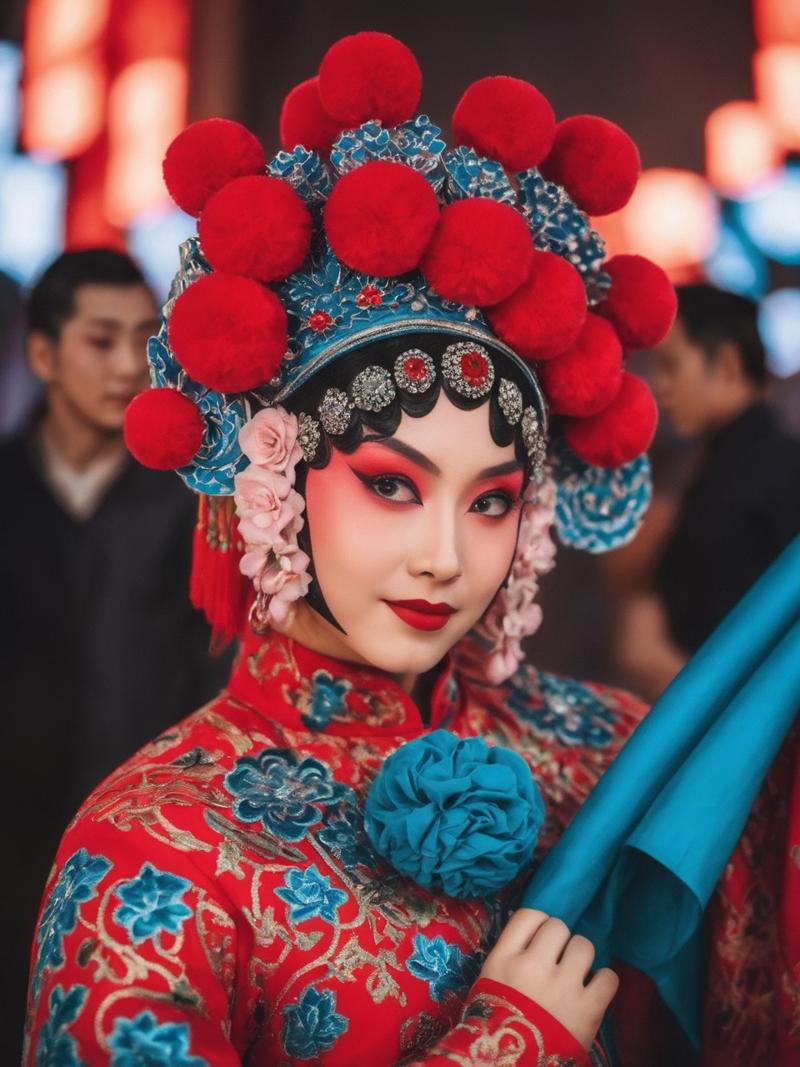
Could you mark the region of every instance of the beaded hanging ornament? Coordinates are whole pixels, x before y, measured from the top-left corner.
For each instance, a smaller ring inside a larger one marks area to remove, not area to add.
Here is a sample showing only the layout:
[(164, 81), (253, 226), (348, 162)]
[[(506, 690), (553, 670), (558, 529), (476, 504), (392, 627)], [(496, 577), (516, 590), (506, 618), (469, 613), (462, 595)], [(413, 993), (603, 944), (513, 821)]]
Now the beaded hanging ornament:
[[(399, 41), (382, 33), (362, 33), (337, 41), (324, 56), (318, 75), (289, 93), (280, 118), (282, 150), (268, 163), (256, 138), (240, 124), (219, 118), (193, 124), (173, 142), (164, 160), (164, 178), (176, 203), (198, 218), (198, 235), (185, 241), (159, 336), (149, 343), (152, 389), (134, 400), (126, 418), (126, 439), (133, 454), (147, 465), (173, 468), (204, 498), (230, 498), (252, 463), (238, 436), (257, 413), (285, 403), (320, 371), (364, 346), (406, 334), (446, 336), (445, 353), (436, 358), (417, 342), (401, 353), (391, 368), (369, 365), (327, 390), (315, 410), (300, 412), (295, 441), (305, 462), (347, 430), (354, 412), (379, 412), (399, 394), (419, 395), (439, 383), (472, 401), (492, 396), (524, 444), (534, 487), (543, 488), (548, 462), (557, 486), (554, 507), (561, 540), (593, 550), (623, 543), (634, 531), (646, 501), (641, 457), (655, 428), (655, 405), (645, 384), (622, 368), (626, 352), (655, 343), (668, 330), (675, 312), (675, 295), (662, 270), (640, 256), (606, 258), (602, 239), (588, 219), (621, 208), (633, 192), (639, 172), (638, 153), (624, 131), (596, 116), (576, 116), (557, 123), (546, 97), (526, 81), (503, 77), (483, 78), (466, 89), (453, 114), (454, 147), (448, 149), (437, 125), (417, 111), (423, 81), (414, 55)], [(221, 507), (206, 500), (192, 593), (218, 628), (235, 633), (237, 612), (220, 603), (236, 583), (219, 580), (219, 546), (207, 517)], [(222, 507), (231, 535), (225, 563), (251, 569), (253, 544), (237, 532), (229, 507)], [(633, 505), (593, 510), (591, 495), (602, 483), (616, 502), (631, 497)], [(258, 588), (275, 586), (278, 552), (251, 579)], [(277, 565), (299, 576), (298, 557)], [(527, 403), (515, 378), (525, 382), (534, 402)]]

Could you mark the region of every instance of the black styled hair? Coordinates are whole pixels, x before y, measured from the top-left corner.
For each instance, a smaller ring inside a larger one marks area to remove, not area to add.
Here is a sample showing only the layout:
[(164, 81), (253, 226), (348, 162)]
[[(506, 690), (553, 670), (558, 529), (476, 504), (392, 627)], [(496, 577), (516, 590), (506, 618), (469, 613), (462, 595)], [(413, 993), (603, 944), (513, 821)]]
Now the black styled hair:
[(29, 296), (27, 308), (27, 332), (41, 331), (57, 343), (64, 324), (75, 314), (75, 299), (77, 291), (85, 285), (140, 286), (150, 288), (140, 268), (129, 255), (107, 248), (92, 248), (62, 254), (46, 269), (34, 286)]
[(677, 286), (678, 304), (678, 317), (689, 340), (702, 349), (708, 361), (713, 361), (721, 344), (732, 343), (739, 353), (742, 372), (749, 381), (758, 386), (766, 383), (768, 376), (765, 351), (759, 334), (757, 321), (758, 305), (748, 298), (704, 284)]
[[(504, 353), (493, 348), (488, 340), (479, 342), (487, 348), (495, 370), (495, 379), (488, 397), (467, 398), (450, 386), (441, 374), (441, 358), (447, 346), (466, 339), (458, 334), (436, 334), (421, 332), (408, 334), (372, 343), (335, 360), (283, 403), (286, 409), (295, 414), (306, 413), (316, 418), (321, 399), (328, 388), (347, 389), (357, 374), (368, 366), (381, 366), (392, 372), (396, 358), (411, 349), (421, 350), (432, 358), (436, 367), (436, 379), (428, 390), (417, 395), (400, 389), (391, 403), (378, 413), (353, 409), (347, 430), (335, 438), (336, 449), (347, 454), (355, 451), (366, 437), (388, 438), (396, 432), (404, 412), (413, 417), (422, 417), (433, 411), (442, 391), (455, 406), (463, 410), (472, 410), (488, 403), (489, 428), (492, 439), (501, 448), (514, 443), (516, 455), (525, 471), (525, 485), (530, 475), (530, 463), (522, 438), (520, 423), (512, 427), (503, 413), (498, 401), (499, 384), (503, 378), (514, 382), (521, 390), (524, 407), (533, 406), (542, 420), (541, 402), (524, 371)], [(314, 570), (310, 525), (307, 520), (298, 537), (298, 543), (311, 560), (309, 570), (312, 580), (306, 599), (312, 608), (338, 629), (343, 630), (325, 601)], [(304, 496), (308, 468), (323, 469), (330, 461), (332, 449), (326, 434), (322, 432), (316, 455), (310, 464), (303, 463), (298, 467), (296, 489)]]
[[(330, 388), (346, 389), (360, 371), (368, 366), (382, 366), (391, 373), (398, 355), (416, 348), (431, 356), (436, 366), (436, 380), (427, 391), (416, 395), (400, 389), (391, 403), (377, 413), (353, 409), (348, 430), (335, 438), (336, 449), (351, 454), (362, 442), (366, 435), (388, 437), (396, 432), (404, 412), (413, 417), (423, 417), (434, 408), (442, 391), (455, 406), (463, 410), (472, 410), (489, 402), (489, 428), (493, 441), (501, 447), (514, 443), (518, 458), (527, 471), (528, 461), (519, 426), (511, 426), (499, 406), (498, 393), (501, 377), (514, 382), (522, 393), (524, 406), (534, 405), (541, 418), (540, 402), (524, 372), (506, 355), (485, 342), (479, 342), (488, 349), (495, 371), (495, 379), (489, 395), (472, 399), (462, 395), (444, 380), (440, 370), (441, 358), (448, 346), (466, 339), (456, 334), (436, 334), (420, 332), (408, 334), (372, 343), (336, 360), (319, 372), (285, 402), (285, 407), (296, 414), (305, 412), (315, 417), (324, 393)], [(324, 432), (317, 453), (310, 466), (317, 469), (326, 466), (330, 458), (330, 443)]]

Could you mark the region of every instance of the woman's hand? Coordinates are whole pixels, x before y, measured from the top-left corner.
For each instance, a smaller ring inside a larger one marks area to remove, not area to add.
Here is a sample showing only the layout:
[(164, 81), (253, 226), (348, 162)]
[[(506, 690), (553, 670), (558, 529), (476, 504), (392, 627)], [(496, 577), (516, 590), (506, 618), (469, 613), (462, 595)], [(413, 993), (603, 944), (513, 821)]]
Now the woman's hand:
[(619, 986), (619, 979), (614, 972), (606, 968), (600, 970), (587, 982), (595, 956), (593, 944), (581, 935), (571, 936), (568, 927), (560, 920), (533, 909), (522, 908), (514, 913), (484, 963), (480, 976), (506, 984), (531, 999), (556, 1019), (588, 1050), (591, 1046), (605, 1013)]

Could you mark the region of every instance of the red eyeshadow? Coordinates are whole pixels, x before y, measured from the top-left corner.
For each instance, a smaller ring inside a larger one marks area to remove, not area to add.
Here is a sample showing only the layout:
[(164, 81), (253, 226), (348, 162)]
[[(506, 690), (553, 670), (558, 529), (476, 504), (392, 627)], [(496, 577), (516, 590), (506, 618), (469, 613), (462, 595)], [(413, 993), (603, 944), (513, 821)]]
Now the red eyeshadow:
[(372, 478), (384, 476), (403, 475), (414, 485), (418, 492), (422, 492), (427, 488), (429, 476), (418, 466), (409, 460), (388, 449), (380, 449), (380, 446), (371, 446), (368, 453), (361, 447), (348, 465), (360, 474)]
[(475, 488), (475, 492), (478, 496), (487, 491), (493, 490), (505, 492), (513, 499), (518, 497), (522, 490), (523, 480), (524, 476), (522, 470), (502, 476), (487, 479), (477, 484)]

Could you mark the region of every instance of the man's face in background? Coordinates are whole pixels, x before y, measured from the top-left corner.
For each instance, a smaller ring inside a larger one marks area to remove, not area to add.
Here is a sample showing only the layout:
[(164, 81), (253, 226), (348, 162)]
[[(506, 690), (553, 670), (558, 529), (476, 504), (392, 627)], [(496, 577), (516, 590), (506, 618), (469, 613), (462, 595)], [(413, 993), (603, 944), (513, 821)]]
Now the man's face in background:
[(718, 423), (718, 408), (726, 382), (716, 359), (708, 357), (703, 348), (688, 338), (682, 320), (678, 318), (668, 335), (656, 349), (656, 362), (652, 383), (655, 395), (662, 412), (666, 415), (679, 437), (691, 437), (712, 431)]
[(29, 356), (32, 369), (47, 385), (49, 399), (65, 405), (82, 421), (107, 432), (121, 432), (125, 408), (130, 400), (148, 384), (146, 349), (147, 338), (158, 329), (157, 309), (152, 294), (144, 285), (115, 285), (87, 284), (76, 289), (73, 315), (63, 323), (57, 341), (42, 333), (33, 333), (29, 340)]

